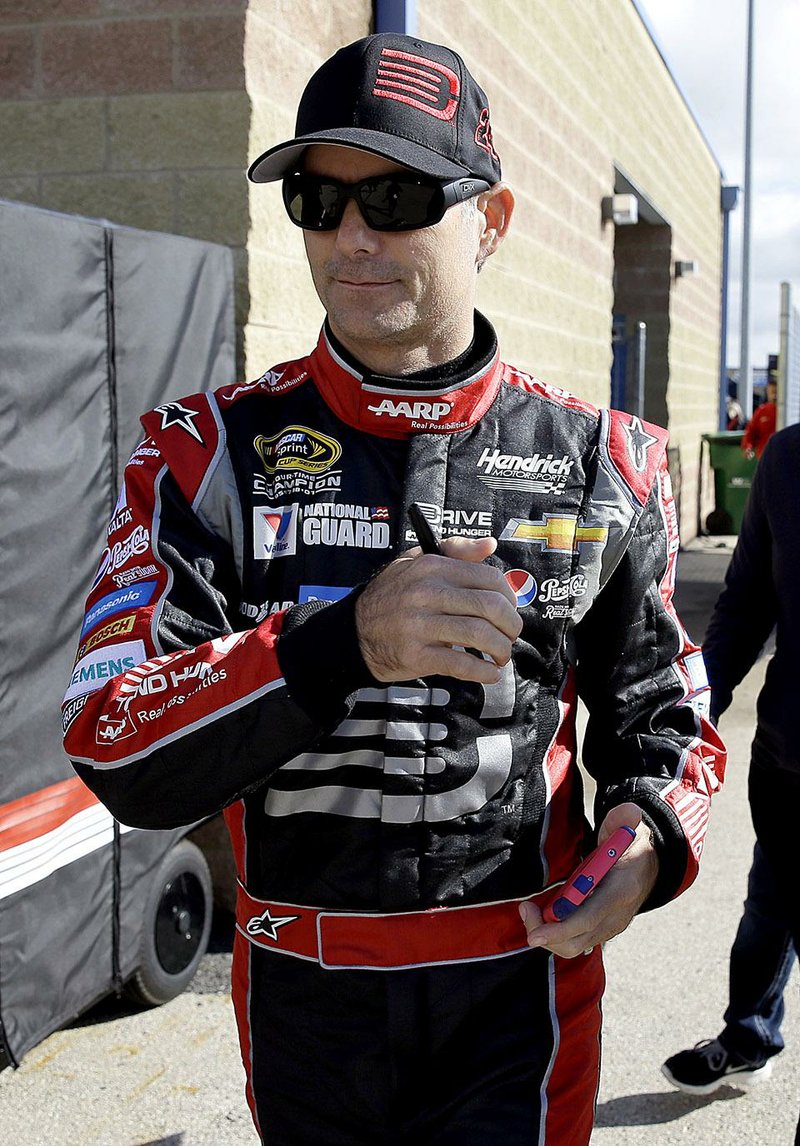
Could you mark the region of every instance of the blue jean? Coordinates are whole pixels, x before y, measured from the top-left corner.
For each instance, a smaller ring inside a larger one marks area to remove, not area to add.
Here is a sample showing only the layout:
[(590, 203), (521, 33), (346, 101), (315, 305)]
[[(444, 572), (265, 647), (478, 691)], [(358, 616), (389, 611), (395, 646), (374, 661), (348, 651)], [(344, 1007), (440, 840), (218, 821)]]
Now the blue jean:
[(780, 1052), (785, 1047), (780, 1028), (784, 1013), (783, 993), (795, 959), (795, 951), (788, 920), (782, 906), (782, 899), (772, 875), (768, 859), (757, 841), (748, 880), (748, 890), (743, 913), (731, 951), (729, 973), (729, 1004), (724, 1015), (725, 1027), (719, 1037), (724, 1047), (751, 1062), (760, 1062)]

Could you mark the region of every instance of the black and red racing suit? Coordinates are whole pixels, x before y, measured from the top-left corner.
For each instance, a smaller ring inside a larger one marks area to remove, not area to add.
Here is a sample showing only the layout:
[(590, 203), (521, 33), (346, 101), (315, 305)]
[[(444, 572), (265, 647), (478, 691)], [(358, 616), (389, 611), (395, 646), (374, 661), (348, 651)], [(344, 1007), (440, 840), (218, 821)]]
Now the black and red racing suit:
[[(190, 823), (225, 808), (242, 886), (234, 965), (234, 995), (253, 1118), (270, 1143), (450, 1142), (578, 1144), (588, 1140), (598, 1076), (601, 954), (567, 960), (527, 948), (519, 921), (495, 948), (495, 919), (461, 909), (530, 896), (567, 875), (586, 849), (589, 834), (576, 755), (575, 715), (579, 695), (590, 710), (582, 760), (597, 784), (596, 821), (623, 800), (641, 805), (657, 846), (661, 872), (649, 907), (679, 894), (695, 877), (712, 793), (721, 779), (725, 752), (706, 718), (707, 688), (701, 655), (680, 626), (671, 602), (679, 531), (665, 461), (666, 433), (624, 413), (602, 411), (501, 362), (493, 330), (478, 314), (472, 348), (448, 367), (422, 377), (394, 379), (367, 374), (324, 331), (313, 354), (273, 368), (256, 381), (162, 405), (144, 416), (145, 439), (131, 457), (86, 615), (82, 640), (64, 705), (65, 745), (80, 776), (122, 822), (151, 829)], [(372, 679), (359, 653), (353, 611), (359, 587), (415, 539), (406, 511), (417, 500), (441, 535), (497, 536), (493, 558), (515, 590), (524, 628), (498, 686), (432, 678), (386, 686)]]

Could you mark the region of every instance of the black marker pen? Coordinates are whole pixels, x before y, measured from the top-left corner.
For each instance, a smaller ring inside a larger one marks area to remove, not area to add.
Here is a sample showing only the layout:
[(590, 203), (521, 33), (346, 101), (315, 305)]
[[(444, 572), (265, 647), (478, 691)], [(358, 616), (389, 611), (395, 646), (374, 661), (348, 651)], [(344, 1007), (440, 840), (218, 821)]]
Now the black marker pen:
[(441, 546), (432, 528), (421, 507), (418, 503), (412, 503), (409, 507), (409, 516), (417, 536), (418, 543), (424, 553), (442, 554)]

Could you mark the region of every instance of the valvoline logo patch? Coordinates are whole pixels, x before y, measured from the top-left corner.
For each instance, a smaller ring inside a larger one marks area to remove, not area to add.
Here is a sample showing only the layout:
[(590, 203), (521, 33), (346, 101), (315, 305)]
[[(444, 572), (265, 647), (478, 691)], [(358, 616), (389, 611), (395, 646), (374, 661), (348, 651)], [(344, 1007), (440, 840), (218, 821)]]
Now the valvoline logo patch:
[(254, 507), (254, 555), (257, 560), (265, 560), (296, 554), (296, 541), (298, 510), (298, 504), (294, 503), (288, 507)]
[(538, 586), (534, 577), (527, 571), (520, 569), (510, 569), (505, 572), (505, 578), (510, 587), (515, 594), (518, 608), (522, 608), (532, 603), (538, 592)]

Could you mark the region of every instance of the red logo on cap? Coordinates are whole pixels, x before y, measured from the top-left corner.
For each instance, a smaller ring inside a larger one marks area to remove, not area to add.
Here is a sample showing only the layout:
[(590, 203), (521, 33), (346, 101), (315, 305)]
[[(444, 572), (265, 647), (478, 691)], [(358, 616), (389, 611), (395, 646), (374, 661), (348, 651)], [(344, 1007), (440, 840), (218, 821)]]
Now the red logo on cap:
[(495, 161), (499, 162), (499, 157), (494, 149), (491, 128), (489, 120), (489, 108), (483, 108), (480, 113), (479, 121), (475, 133), (475, 140), (476, 144), (488, 152)]
[(378, 65), (373, 95), (398, 100), (446, 122), (452, 119), (457, 108), (460, 92), (459, 76), (443, 64), (404, 52), (383, 48)]

